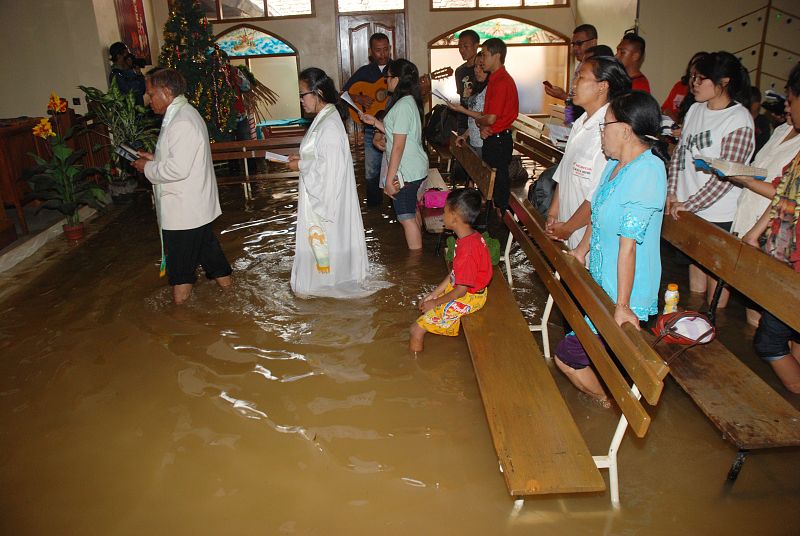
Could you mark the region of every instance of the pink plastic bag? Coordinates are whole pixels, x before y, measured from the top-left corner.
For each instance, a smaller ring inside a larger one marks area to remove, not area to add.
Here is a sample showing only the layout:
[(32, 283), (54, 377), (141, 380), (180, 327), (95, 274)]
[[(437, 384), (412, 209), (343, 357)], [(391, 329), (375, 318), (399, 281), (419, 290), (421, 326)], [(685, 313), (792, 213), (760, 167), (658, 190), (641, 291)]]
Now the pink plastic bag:
[(450, 191), (445, 190), (433, 189), (429, 189), (423, 193), (421, 205), (426, 208), (442, 208), (445, 206), (447, 197)]

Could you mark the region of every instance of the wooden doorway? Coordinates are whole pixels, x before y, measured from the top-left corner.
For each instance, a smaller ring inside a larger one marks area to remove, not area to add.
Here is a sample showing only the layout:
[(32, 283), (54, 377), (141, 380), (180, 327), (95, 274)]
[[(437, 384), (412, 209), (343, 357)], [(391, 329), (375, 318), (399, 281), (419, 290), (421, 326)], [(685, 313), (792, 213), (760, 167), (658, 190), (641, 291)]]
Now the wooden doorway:
[(406, 24), (404, 12), (387, 13), (344, 15), (338, 15), (339, 48), (341, 71), (341, 79), (340, 84), (344, 84), (357, 69), (369, 62), (369, 38), (373, 33), (380, 32), (385, 33), (389, 38), (392, 49), (392, 59), (406, 57)]

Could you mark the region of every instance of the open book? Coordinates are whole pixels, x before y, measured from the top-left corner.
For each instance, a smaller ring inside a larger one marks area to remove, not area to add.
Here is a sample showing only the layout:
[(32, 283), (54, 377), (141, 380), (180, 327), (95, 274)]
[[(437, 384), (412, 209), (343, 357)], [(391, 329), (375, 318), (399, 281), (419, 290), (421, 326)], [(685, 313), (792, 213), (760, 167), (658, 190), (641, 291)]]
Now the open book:
[(269, 151), (265, 151), (265, 159), (271, 161), (285, 163), (289, 162), (289, 157), (281, 154), (275, 153)]
[(132, 163), (140, 158), (137, 150), (133, 148), (126, 144), (122, 143), (122, 144), (115, 146), (113, 150), (116, 154)]
[(767, 175), (767, 170), (765, 169), (719, 159), (713, 159), (695, 158), (694, 163), (696, 168), (713, 173), (721, 177), (736, 176), (748, 176), (760, 180), (764, 180)]

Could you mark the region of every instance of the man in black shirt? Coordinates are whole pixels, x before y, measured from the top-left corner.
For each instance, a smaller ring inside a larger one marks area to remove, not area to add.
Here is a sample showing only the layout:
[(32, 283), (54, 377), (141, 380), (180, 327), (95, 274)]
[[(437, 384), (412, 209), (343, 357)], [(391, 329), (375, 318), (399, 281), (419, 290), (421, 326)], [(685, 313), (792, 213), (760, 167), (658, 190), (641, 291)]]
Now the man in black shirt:
[[(367, 108), (372, 105), (374, 101), (372, 97), (362, 94), (354, 94), (348, 90), (357, 82), (375, 83), (384, 77), (386, 67), (391, 58), (391, 46), (388, 36), (383, 33), (374, 33), (369, 40), (370, 63), (359, 68), (343, 86), (343, 91), (347, 91), (358, 105)], [(383, 200), (383, 195), (379, 185), (382, 152), (373, 145), (375, 130), (374, 126), (364, 125), (364, 155), (366, 198), (367, 206), (376, 206), (381, 204)], [(388, 97), (384, 103), (388, 104)]]
[(109, 58), (113, 65), (109, 77), (109, 86), (114, 78), (117, 80), (117, 86), (122, 93), (133, 92), (136, 104), (140, 105), (144, 104), (144, 96), (146, 88), (144, 76), (140, 73), (138, 67), (134, 68), (134, 58), (125, 43), (121, 42), (113, 43), (109, 48)]
[[(458, 67), (455, 72), (455, 78), (461, 105), (468, 108), (467, 98), (471, 95), (479, 93), (486, 86), (486, 81), (482, 82), (477, 81), (474, 68), (480, 42), (478, 34), (472, 30), (465, 30), (459, 34), (458, 44), (460, 54), (465, 63)], [(457, 133), (462, 134), (467, 128), (467, 116), (459, 113)]]

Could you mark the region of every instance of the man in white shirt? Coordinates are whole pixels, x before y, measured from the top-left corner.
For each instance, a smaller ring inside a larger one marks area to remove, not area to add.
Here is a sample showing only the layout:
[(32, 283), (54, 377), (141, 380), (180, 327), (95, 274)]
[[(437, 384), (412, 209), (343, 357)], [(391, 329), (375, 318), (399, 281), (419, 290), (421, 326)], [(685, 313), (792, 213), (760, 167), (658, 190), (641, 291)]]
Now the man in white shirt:
[(173, 69), (160, 69), (149, 74), (146, 79), (146, 87), (153, 112), (165, 115), (154, 154), (141, 151), (133, 166), (153, 183), (157, 215), (163, 243), (162, 263), (173, 289), (173, 299), (176, 304), (181, 304), (189, 298), (196, 279), (197, 266), (202, 265), (207, 278), (215, 280), (220, 287), (227, 288), (232, 284), (231, 268), (212, 229), (212, 223), (221, 213), (206, 124), (201, 116), (184, 95), (186, 83), (182, 75)]

